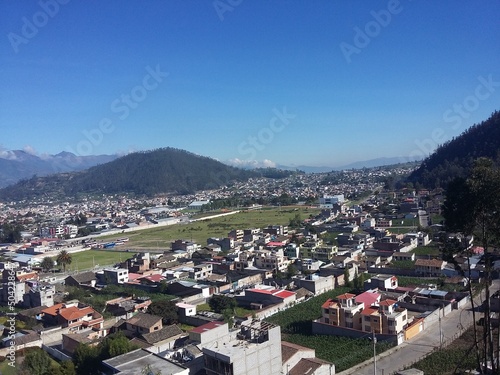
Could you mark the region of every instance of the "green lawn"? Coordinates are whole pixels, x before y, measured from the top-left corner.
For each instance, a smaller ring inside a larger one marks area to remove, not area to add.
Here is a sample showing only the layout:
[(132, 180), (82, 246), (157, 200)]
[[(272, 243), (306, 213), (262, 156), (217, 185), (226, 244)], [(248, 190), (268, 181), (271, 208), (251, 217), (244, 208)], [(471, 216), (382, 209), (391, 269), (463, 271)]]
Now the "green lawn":
[[(244, 229), (256, 227), (261, 228), (271, 225), (288, 225), (291, 219), (298, 213), (300, 214), (302, 219), (308, 218), (310, 214), (315, 215), (321, 210), (307, 207), (273, 207), (256, 210), (245, 211), (232, 215), (185, 224), (179, 224), (143, 230), (127, 233), (129, 241), (124, 248), (135, 249), (156, 249), (163, 250), (167, 247), (170, 247), (171, 242), (178, 239), (191, 240), (199, 244), (205, 245), (208, 237), (226, 237), (229, 231), (233, 229)], [(123, 237), (123, 233), (119, 235), (99, 237), (105, 241)]]
[(9, 365), (9, 361), (7, 358), (4, 362), (0, 362), (0, 374), (5, 375), (15, 375), (19, 372), (15, 369), (21, 365), (17, 363), (15, 368)]

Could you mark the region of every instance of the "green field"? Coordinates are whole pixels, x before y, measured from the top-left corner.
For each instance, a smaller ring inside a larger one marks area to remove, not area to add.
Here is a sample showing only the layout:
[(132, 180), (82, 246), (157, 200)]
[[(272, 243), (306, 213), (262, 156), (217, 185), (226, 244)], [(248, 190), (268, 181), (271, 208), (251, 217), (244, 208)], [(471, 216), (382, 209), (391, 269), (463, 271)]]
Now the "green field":
[[(125, 234), (130, 239), (124, 248), (139, 250), (164, 250), (169, 247), (171, 242), (180, 239), (193, 241), (201, 245), (206, 245), (208, 237), (226, 237), (229, 231), (235, 229), (262, 228), (271, 225), (288, 225), (291, 219), (298, 213), (302, 219), (306, 219), (311, 215), (315, 215), (321, 211), (319, 209), (304, 207), (285, 207), (277, 208), (265, 208), (258, 210), (243, 211), (232, 215), (199, 221), (187, 224), (180, 224), (136, 231)], [(104, 241), (108, 241), (125, 236), (121, 234), (112, 236), (98, 237)]]
[(134, 254), (132, 253), (123, 251), (109, 250), (88, 250), (80, 252), (71, 253), (72, 263), (66, 267), (67, 271), (83, 270), (92, 269), (95, 265), (100, 267), (113, 265), (119, 262), (124, 261), (129, 258)]
[(440, 256), (441, 252), (438, 244), (433, 243), (427, 246), (421, 246), (414, 248), (416, 249), (411, 250), (412, 253), (415, 253), (415, 255), (423, 255), (436, 256)]

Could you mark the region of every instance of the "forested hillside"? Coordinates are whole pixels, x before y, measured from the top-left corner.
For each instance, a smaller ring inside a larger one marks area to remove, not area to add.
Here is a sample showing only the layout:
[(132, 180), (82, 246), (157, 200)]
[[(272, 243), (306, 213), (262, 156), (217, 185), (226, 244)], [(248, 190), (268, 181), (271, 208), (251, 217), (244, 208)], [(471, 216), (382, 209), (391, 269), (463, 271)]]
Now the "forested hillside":
[(131, 193), (150, 196), (161, 193), (171, 193), (186, 194), (201, 190), (212, 189), (238, 181), (242, 181), (252, 177), (263, 176), (273, 178), (283, 178), (293, 172), (268, 169), (256, 171), (245, 170), (229, 166), (207, 157), (201, 156), (182, 150), (171, 148), (163, 148), (158, 150), (132, 153), (105, 164), (100, 165), (81, 172), (59, 174), (43, 177), (34, 177), (0, 190), (0, 199), (7, 200), (29, 199), (34, 197), (46, 195), (57, 196), (73, 196), (79, 193)]
[(480, 157), (486, 157), (492, 159), (497, 165), (500, 164), (500, 112), (496, 111), (485, 121), (474, 125), (465, 131), (459, 136), (439, 146), (437, 150), (423, 161), (420, 167), (409, 176), (408, 181), (430, 188), (441, 187), (446, 187), (448, 183), (456, 177), (466, 177), (473, 164), (473, 161)]

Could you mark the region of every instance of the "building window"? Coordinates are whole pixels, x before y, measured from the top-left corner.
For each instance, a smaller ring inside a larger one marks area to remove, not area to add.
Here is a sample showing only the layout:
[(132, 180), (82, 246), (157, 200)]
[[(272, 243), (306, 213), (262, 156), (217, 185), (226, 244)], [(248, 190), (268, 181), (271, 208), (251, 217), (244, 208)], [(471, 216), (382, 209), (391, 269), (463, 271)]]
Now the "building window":
[(324, 319), (326, 324), (329, 324), (329, 318), (326, 318)]

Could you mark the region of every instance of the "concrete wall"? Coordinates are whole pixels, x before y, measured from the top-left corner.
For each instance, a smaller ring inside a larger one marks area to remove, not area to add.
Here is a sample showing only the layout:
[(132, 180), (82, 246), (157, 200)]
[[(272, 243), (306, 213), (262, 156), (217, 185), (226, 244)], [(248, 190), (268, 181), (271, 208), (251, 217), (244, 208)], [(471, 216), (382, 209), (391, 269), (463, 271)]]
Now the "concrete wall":
[(71, 360), (73, 359), (69, 356), (58, 350), (53, 347), (45, 346), (47, 345), (42, 345), (42, 349), (48, 353), (48, 354), (57, 359), (61, 361)]
[(335, 288), (335, 278), (332, 276), (328, 276), (324, 277), (320, 277), (316, 279), (311, 280), (303, 279), (296, 279), (295, 282), (298, 287), (302, 287), (317, 295), (326, 292)]

